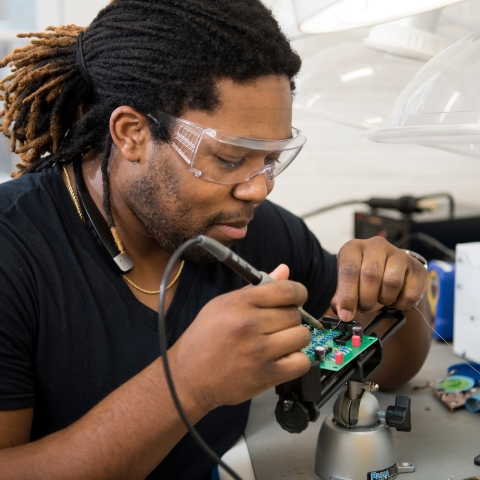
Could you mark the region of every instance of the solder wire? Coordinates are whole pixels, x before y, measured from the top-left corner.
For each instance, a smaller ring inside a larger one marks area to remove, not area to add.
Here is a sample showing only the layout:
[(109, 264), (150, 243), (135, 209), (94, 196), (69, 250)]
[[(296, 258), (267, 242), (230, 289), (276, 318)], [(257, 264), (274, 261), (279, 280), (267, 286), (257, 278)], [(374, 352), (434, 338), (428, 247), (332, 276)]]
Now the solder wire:
[(414, 308), (418, 311), (429, 327), (446, 345), (450, 347), (455, 356), (459, 358), (460, 360), (466, 364), (473, 370), (478, 374), (480, 374), (480, 372), (476, 369), (466, 360), (455, 352), (452, 346), (432, 327), (419, 308), (415, 305), (414, 304)]

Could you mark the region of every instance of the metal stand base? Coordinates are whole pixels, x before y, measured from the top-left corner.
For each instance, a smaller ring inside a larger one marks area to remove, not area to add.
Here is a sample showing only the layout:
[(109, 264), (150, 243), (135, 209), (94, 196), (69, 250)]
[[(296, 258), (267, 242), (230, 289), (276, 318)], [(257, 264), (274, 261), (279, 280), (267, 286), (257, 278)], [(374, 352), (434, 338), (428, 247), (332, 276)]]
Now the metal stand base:
[(382, 422), (372, 427), (358, 427), (349, 429), (338, 425), (333, 419), (333, 415), (329, 415), (324, 421), (321, 427), (317, 443), (315, 469), (316, 474), (323, 480), (393, 480), (400, 474), (415, 470), (413, 464), (405, 462), (397, 465), (393, 435), (389, 427)]

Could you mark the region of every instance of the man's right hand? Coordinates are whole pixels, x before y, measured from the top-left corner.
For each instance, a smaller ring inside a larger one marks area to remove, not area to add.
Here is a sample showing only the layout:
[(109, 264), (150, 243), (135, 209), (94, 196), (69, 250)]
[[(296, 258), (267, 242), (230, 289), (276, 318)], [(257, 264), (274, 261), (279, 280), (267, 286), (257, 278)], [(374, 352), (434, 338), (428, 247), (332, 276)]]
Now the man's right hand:
[(288, 267), (281, 265), (270, 275), (278, 281), (254, 287), (250, 286), (215, 298), (206, 305), (189, 328), (168, 352), (175, 384), (182, 398), (194, 399), (209, 410), (221, 405), (234, 405), (250, 399), (271, 387), (300, 376), (310, 369), (310, 361), (307, 356), (299, 351), (310, 343), (309, 330), (302, 326), (299, 312), (296, 307), (304, 304), (307, 298), (307, 291), (303, 285), (288, 280)]
[[(249, 287), (215, 298), (203, 308), (193, 323), (168, 352), (173, 376), (181, 401), (190, 420), (195, 424), (212, 409), (220, 405), (236, 404), (249, 399), (270, 387), (300, 376), (310, 368), (310, 360), (298, 350), (307, 345), (310, 338), (308, 330), (300, 325), (300, 317), (296, 306), (304, 304), (307, 296), (305, 288), (299, 284), (288, 280), (288, 268), (281, 266), (272, 275), (278, 282), (254, 287)], [(161, 357), (115, 390), (77, 421), (64, 429), (25, 445), (17, 446), (28, 441), (33, 410), (0, 412), (0, 453), (1, 477), (13, 480), (56, 478), (71, 480), (82, 478), (113, 478), (117, 480), (142, 480), (161, 462), (187, 431), (175, 408), (166, 382)]]

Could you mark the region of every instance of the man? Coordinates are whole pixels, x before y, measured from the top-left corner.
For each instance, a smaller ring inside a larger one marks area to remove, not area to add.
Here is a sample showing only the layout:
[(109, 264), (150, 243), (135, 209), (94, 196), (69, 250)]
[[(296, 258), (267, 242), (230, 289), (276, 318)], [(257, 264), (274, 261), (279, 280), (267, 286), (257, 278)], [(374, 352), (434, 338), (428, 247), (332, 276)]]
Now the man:
[[(292, 80), (301, 64), (267, 9), (256, 0), (118, 0), (101, 11), (86, 31), (72, 25), (36, 35), (40, 39), (3, 60), (17, 71), (0, 85), (5, 97), (3, 128), (22, 161), (18, 178), (0, 187), (0, 447), (1, 478), (30, 480), (38, 478), (81, 479), (208, 478), (213, 463), (192, 443), (170, 397), (159, 355), (157, 332), (158, 286), (170, 256), (184, 241), (203, 233), (225, 243), (260, 270), (271, 271), (277, 283), (247, 288), (240, 278), (197, 248), (187, 252), (166, 292), (169, 358), (181, 402), (204, 438), (221, 456), (236, 440), (246, 425), (249, 399), (275, 385), (300, 376), (310, 368), (310, 360), (299, 350), (309, 343), (309, 333), (300, 323), (299, 304), (318, 318), (332, 305), (344, 321), (384, 304), (407, 310), (420, 299), (428, 281), (423, 264), (380, 239), (349, 242), (338, 255), (338, 287), (335, 258), (326, 253), (298, 218), (264, 200), (275, 184), (273, 178), (300, 150), (303, 137), (291, 125)], [(380, 375), (386, 387), (408, 380), (420, 367), (428, 350), (429, 328), (412, 317), (386, 353), (386, 372)], [(122, 262), (128, 253), (135, 267), (120, 273), (113, 260), (102, 255), (102, 243), (92, 231), (92, 208), (105, 218)], [(415, 349), (405, 361), (401, 351), (406, 335)], [(94, 205), (88, 213), (79, 200), (89, 194)]]

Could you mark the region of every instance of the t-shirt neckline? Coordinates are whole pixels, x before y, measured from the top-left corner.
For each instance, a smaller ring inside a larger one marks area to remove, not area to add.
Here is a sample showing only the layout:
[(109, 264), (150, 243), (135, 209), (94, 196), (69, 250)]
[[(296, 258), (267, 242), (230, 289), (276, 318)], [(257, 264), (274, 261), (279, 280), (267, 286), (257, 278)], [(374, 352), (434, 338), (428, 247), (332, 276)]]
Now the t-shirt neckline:
[[(55, 204), (58, 205), (63, 221), (85, 248), (86, 252), (93, 256), (96, 263), (100, 265), (124, 301), (132, 315), (154, 331), (158, 332), (158, 313), (138, 300), (125, 282), (120, 276), (115, 274), (101, 254), (91, 235), (81, 221), (66, 187), (63, 182), (60, 172), (60, 167), (56, 166), (47, 173), (52, 177)], [(182, 314), (189, 292), (193, 286), (198, 267), (186, 261), (174, 295), (166, 314), (166, 326), (167, 336), (171, 333), (177, 318)]]

